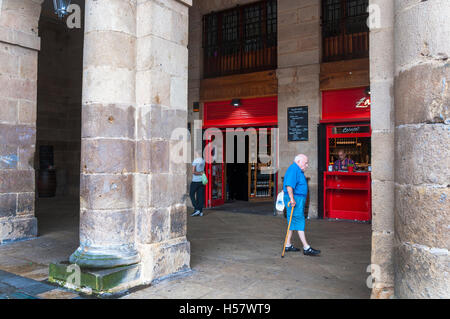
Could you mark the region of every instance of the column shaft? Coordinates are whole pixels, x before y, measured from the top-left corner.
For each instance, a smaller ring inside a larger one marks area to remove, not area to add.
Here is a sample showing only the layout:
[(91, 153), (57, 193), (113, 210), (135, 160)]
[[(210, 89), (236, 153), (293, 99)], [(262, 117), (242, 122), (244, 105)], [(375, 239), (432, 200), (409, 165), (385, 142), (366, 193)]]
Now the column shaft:
[[(370, 72), (372, 141), (372, 245), (371, 260), (373, 275), (377, 274), (372, 291), (372, 298), (389, 298), (393, 296), (394, 288), (394, 268), (393, 264), (394, 248), (394, 182), (395, 176), (394, 171), (395, 137), (394, 98), (393, 94), (394, 86), (394, 2), (390, 0), (370, 0), (370, 8)], [(380, 271), (376, 271), (378, 266)]]
[(136, 41), (136, 0), (87, 0), (85, 12), (85, 23), (83, 85), (80, 201), (80, 247), (70, 256), (70, 261), (84, 267), (105, 268), (133, 264), (139, 262), (139, 254), (134, 247), (135, 235), (134, 183), (135, 163), (135, 79)]
[(450, 189), (448, 184), (450, 173), (450, 126), (450, 114), (449, 110), (450, 94), (448, 83), (450, 76), (450, 66), (447, 59), (450, 54), (450, 6), (447, 0), (422, 1), (398, 0), (395, 4), (395, 109), (396, 126), (395, 229), (395, 296), (401, 298), (448, 298), (450, 294), (450, 283), (448, 279), (450, 235), (448, 231), (450, 216)]

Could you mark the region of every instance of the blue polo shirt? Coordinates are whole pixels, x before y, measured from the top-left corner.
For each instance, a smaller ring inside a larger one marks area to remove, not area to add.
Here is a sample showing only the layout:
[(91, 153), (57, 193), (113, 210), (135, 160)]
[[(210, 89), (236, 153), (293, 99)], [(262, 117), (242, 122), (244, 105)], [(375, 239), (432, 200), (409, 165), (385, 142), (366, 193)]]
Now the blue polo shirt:
[(308, 189), (306, 180), (305, 176), (303, 172), (298, 165), (294, 162), (287, 170), (283, 182), (283, 190), (286, 196), (288, 195), (287, 186), (292, 187), (294, 195), (301, 196), (307, 196)]

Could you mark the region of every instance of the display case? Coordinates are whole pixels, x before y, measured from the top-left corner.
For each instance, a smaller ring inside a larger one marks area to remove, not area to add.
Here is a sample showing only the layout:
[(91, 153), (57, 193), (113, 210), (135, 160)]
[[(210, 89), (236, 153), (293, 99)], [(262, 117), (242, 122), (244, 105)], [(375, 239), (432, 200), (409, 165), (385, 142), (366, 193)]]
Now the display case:
[(343, 150), (349, 159), (350, 157), (355, 163), (357, 170), (366, 172), (370, 171), (371, 163), (370, 157), (371, 153), (371, 142), (370, 125), (339, 126), (333, 126), (331, 125), (327, 127), (327, 161), (328, 171), (330, 171), (329, 167), (334, 165), (334, 163), (338, 158), (338, 154), (339, 150)]
[(249, 201), (254, 201), (273, 200), (275, 192), (274, 177), (275, 174), (271, 174), (271, 170), (268, 164), (263, 164), (249, 163), (249, 172), (248, 176), (249, 180)]
[[(258, 138), (257, 153), (259, 155), (256, 162), (251, 162), (249, 159), (248, 168), (248, 195), (249, 201), (273, 201), (277, 191), (276, 188), (276, 174), (273, 168), (273, 154), (267, 154), (269, 152), (273, 152), (272, 143), (275, 143), (272, 139), (271, 131), (268, 129), (267, 140), (267, 151), (265, 150), (261, 152), (260, 140)], [(266, 154), (265, 157), (260, 153)]]

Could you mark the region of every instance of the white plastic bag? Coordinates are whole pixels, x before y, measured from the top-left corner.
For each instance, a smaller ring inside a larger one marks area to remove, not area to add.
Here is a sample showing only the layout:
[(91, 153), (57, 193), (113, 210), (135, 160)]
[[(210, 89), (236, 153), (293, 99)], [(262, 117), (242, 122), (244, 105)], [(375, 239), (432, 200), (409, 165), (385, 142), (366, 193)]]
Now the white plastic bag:
[(279, 211), (283, 211), (285, 207), (284, 200), (284, 191), (282, 191), (278, 194), (276, 202), (276, 210)]

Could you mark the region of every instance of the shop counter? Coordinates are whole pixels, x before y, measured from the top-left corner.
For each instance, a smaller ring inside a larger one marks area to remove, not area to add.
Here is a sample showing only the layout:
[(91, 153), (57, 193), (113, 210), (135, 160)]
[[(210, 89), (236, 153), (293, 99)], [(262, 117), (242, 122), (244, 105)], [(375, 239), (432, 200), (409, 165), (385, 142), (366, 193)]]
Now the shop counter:
[(371, 221), (371, 172), (340, 172), (324, 172), (324, 218), (334, 218), (355, 220), (362, 221)]

